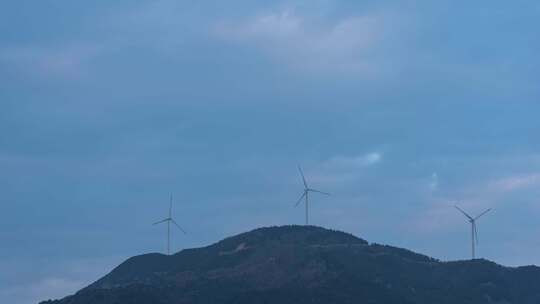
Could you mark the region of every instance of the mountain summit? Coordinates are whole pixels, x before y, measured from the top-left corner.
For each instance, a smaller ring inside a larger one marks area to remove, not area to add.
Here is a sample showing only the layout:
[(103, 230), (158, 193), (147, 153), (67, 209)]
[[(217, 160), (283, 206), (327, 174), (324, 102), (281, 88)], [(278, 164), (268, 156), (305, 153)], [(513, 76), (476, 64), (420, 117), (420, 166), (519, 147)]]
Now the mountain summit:
[(443, 262), (400, 248), (373, 244), (347, 233), (311, 226), (284, 226), (258, 229), (228, 238), (207, 247), (184, 250), (173, 255), (149, 254), (133, 257), (124, 262), (107, 275), (73, 295), (60, 300), (41, 302), (49, 304), (141, 304), (221, 303), (254, 304), (262, 303), (297, 304), (307, 303), (318, 304), (339, 303), (430, 304), (503, 303), (540, 304), (540, 268), (531, 266), (515, 268), (504, 267), (485, 260)]

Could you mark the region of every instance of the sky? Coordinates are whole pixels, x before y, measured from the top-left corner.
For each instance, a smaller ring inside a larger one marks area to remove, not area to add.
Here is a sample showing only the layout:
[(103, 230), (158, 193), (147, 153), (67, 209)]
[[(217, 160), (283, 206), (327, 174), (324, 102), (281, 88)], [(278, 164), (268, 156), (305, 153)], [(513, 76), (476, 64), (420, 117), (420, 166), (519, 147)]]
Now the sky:
[(478, 221), (479, 256), (509, 266), (540, 264), (540, 123), (540, 18), (539, 1), (321, 1), (188, 1), (154, 0), (129, 1), (7, 0), (0, 4), (0, 303), (26, 304), (65, 296), (98, 279), (129, 256), (166, 250), (166, 227), (150, 224), (167, 216), (169, 192), (174, 196), (173, 216), (188, 233), (172, 232), (173, 251), (212, 244), (227, 236), (264, 226), (304, 223), (303, 208), (293, 206), (303, 189), (296, 165), (301, 164), (311, 187), (332, 193), (329, 197), (312, 195), (311, 224), (352, 233), (369, 241), (403, 247), (446, 261), (470, 258), (469, 223), (454, 207), (455, 203), (475, 216), (489, 207), (494, 209)]

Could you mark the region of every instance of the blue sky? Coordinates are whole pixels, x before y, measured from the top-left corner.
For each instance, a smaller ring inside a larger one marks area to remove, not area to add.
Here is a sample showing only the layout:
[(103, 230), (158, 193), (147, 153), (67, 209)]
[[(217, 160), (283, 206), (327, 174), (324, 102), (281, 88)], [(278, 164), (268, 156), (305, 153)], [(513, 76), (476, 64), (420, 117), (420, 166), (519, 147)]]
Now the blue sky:
[(452, 207), (455, 202), (473, 214), (493, 207), (493, 211), (479, 222), (479, 255), (506, 265), (540, 264), (540, 144), (536, 140), (540, 130), (540, 59), (540, 4), (536, 1), (244, 1), (205, 2), (201, 1), (17, 1), (0, 3), (0, 270), (0, 302), (24, 304), (65, 296), (94, 281), (129, 256), (165, 250), (165, 228), (150, 225), (166, 215), (169, 192), (175, 194), (174, 214), (189, 234), (173, 234), (174, 249), (206, 245), (227, 236), (261, 226), (303, 223), (303, 209), (293, 207), (302, 187), (295, 165), (301, 163), (312, 186), (332, 193), (331, 197), (313, 197), (312, 224), (351, 232), (370, 241), (405, 247), (446, 261), (470, 257), (468, 222)]

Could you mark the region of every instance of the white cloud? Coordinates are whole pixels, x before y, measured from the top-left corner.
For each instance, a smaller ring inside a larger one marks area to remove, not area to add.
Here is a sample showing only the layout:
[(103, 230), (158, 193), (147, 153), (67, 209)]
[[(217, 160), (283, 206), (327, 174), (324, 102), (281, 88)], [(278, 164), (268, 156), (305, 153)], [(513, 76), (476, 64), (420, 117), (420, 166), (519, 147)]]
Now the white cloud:
[(377, 152), (368, 153), (368, 154), (346, 157), (348, 156), (336, 156), (332, 158), (325, 162), (323, 166), (327, 168), (340, 169), (352, 169), (360, 167), (364, 167), (374, 165), (382, 161), (382, 154)]
[(324, 184), (344, 185), (357, 179), (366, 173), (360, 169), (374, 166), (382, 161), (383, 155), (377, 152), (372, 152), (370, 153), (353, 156), (344, 156), (340, 155), (332, 157), (328, 160), (324, 161), (317, 166), (316, 173), (312, 174), (310, 178), (317, 183)]
[(253, 44), (267, 51), (278, 59), (286, 61), (292, 65), (310, 69), (341, 70), (371, 70), (371, 63), (363, 57), (367, 52), (377, 45), (378, 40), (385, 30), (383, 15), (367, 15), (344, 18), (333, 22), (317, 20), (300, 15), (294, 10), (289, 9), (255, 17), (241, 23), (225, 24), (220, 24), (217, 30), (218, 35), (225, 39), (247, 44)]
[(433, 173), (432, 173), (429, 184), (429, 187), (432, 191), (436, 191), (438, 189), (439, 185), (439, 177), (437, 173), (435, 172)]

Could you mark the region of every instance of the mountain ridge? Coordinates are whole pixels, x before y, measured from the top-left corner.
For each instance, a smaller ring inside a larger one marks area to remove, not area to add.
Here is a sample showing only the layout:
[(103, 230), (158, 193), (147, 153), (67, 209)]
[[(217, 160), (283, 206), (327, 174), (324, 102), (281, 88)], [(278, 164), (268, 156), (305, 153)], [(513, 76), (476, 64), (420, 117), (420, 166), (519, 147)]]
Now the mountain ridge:
[(103, 277), (73, 295), (60, 300), (41, 302), (49, 304), (90, 304), (195, 303), (419, 303), (516, 303), (525, 304), (540, 303), (540, 268), (534, 266), (506, 267), (484, 259), (444, 262), (406, 249), (370, 243), (349, 233), (312, 226), (276, 226), (256, 229), (227, 238), (205, 247), (186, 249), (169, 256), (156, 253), (145, 254), (129, 258)]

